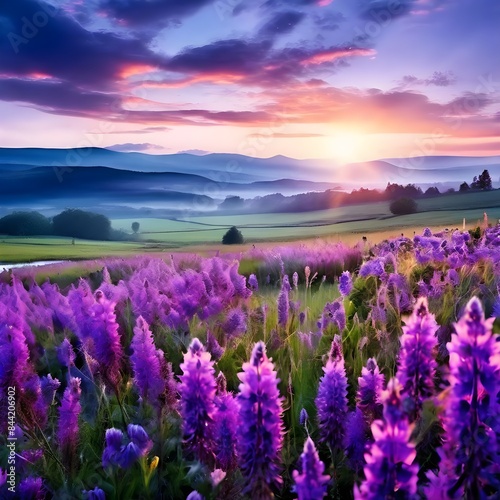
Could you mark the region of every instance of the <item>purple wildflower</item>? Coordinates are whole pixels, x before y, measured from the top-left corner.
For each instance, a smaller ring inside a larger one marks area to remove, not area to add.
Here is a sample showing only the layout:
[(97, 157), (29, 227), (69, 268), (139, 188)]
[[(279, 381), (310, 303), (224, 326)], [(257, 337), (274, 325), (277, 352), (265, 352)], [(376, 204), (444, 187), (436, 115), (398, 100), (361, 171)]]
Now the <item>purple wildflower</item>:
[(398, 368), (398, 378), (402, 388), (403, 405), (408, 413), (410, 421), (414, 421), (420, 413), (423, 401), (432, 396), (434, 389), (434, 380), (436, 365), (433, 352), (437, 344), (436, 334), (438, 327), (433, 314), (429, 313), (428, 306), (426, 298), (420, 298), (417, 302), (407, 325), (403, 327), (403, 335), (401, 339), (401, 347)]
[(222, 326), (222, 328), (226, 335), (230, 338), (239, 336), (245, 333), (247, 329), (247, 322), (245, 314), (241, 309), (237, 308), (238, 309), (233, 309), (226, 314), (226, 320)]
[(106, 498), (105, 494), (103, 490), (97, 487), (96, 487), (92, 490), (85, 490), (83, 491), (84, 499), (87, 500), (106, 500)]
[(374, 440), (369, 452), (365, 456), (366, 464), (364, 470), (365, 480), (359, 488), (355, 487), (355, 499), (364, 500), (376, 500), (384, 498), (410, 498), (415, 497), (417, 489), (417, 474), (418, 468), (417, 464), (413, 464), (416, 454), (414, 445), (409, 442), (412, 429), (400, 407), (401, 403), (397, 379), (392, 379), (383, 395), (384, 409), (384, 421), (377, 420), (372, 423), (371, 428)]
[(361, 267), (359, 272), (359, 276), (366, 277), (372, 275), (377, 277), (381, 277), (385, 272), (383, 261), (379, 258), (374, 259), (366, 261)]
[(329, 324), (334, 324), (341, 332), (346, 326), (346, 316), (343, 304), (340, 298), (336, 301), (326, 304), (324, 308), (321, 320), (321, 326), (322, 330), (325, 330)]
[(325, 465), (319, 458), (316, 448), (312, 440), (309, 436), (304, 445), (304, 449), (301, 455), (301, 472), (294, 470), (292, 475), (295, 483), (294, 492), (297, 493), (299, 500), (316, 500), (323, 499), (327, 492), (327, 486), (331, 476), (324, 475)]
[(306, 313), (305, 311), (301, 311), (299, 314), (299, 324), (302, 326), (304, 323), (306, 319)]
[(140, 396), (154, 405), (158, 405), (160, 395), (165, 391), (165, 381), (162, 376), (162, 366), (165, 362), (163, 352), (155, 347), (153, 337), (148, 325), (142, 316), (138, 316), (134, 329), (134, 336), (131, 343), (131, 347), (133, 351), (130, 357), (134, 374), (134, 381), (139, 391)]
[(212, 456), (212, 438), (211, 433), (213, 420), (216, 409), (214, 403), (216, 387), (213, 364), (210, 353), (206, 352), (200, 341), (195, 338), (191, 343), (180, 367), (184, 374), (180, 376), (181, 382), (179, 389), (181, 400), (181, 414), (183, 418), (183, 426), (184, 442), (188, 451), (201, 461), (210, 460)]
[(345, 450), (349, 465), (357, 474), (362, 470), (364, 463), (364, 455), (368, 434), (368, 425), (364, 415), (359, 407), (352, 412), (350, 412), (347, 419), (345, 437)]
[(302, 408), (299, 415), (299, 422), (301, 426), (305, 426), (309, 418), (307, 410), (304, 408)]
[(29, 359), (29, 351), (25, 336), (23, 332), (23, 323), (20, 316), (6, 308), (5, 313), (0, 315), (0, 389), (5, 395), (8, 387), (15, 387), (19, 391), (23, 385), (33, 372)]
[(19, 494), (21, 499), (28, 500), (42, 500), (46, 498), (43, 486), (42, 479), (33, 477), (29, 477), (22, 480), (19, 484)]
[(206, 349), (211, 355), (212, 359), (217, 361), (221, 358), (224, 353), (224, 349), (219, 343), (214, 335), (209, 331), (207, 331)]
[(339, 290), (342, 296), (346, 297), (351, 293), (353, 286), (352, 279), (349, 271), (345, 271), (340, 275), (339, 280)]
[(254, 291), (258, 291), (259, 286), (257, 278), (254, 273), (249, 276), (248, 283), (249, 285)]
[(200, 493), (196, 491), (192, 491), (187, 497), (186, 500), (204, 500), (204, 498)]
[(339, 336), (335, 335), (329, 357), (325, 367), (323, 368), (324, 374), (320, 380), (319, 385), (318, 393), (315, 401), (317, 406), (320, 436), (322, 442), (326, 442), (332, 451), (341, 448), (343, 444), (345, 429), (345, 423), (347, 412), (347, 380), (342, 351), (342, 342)]
[(362, 369), (361, 375), (358, 379), (357, 406), (363, 413), (368, 424), (370, 424), (375, 419), (382, 417), (382, 409), (381, 398), (384, 382), (384, 375), (380, 371), (375, 358), (370, 358)]
[(223, 470), (227, 471), (235, 468), (237, 463), (236, 458), (236, 440), (238, 425), (238, 404), (232, 394), (227, 392), (226, 387), (226, 379), (221, 371), (217, 378), (217, 394), (215, 398), (216, 411), (214, 429), (214, 438), (216, 465)]
[(68, 338), (64, 338), (64, 339), (60, 345), (57, 349), (57, 354), (58, 360), (63, 367), (69, 368), (74, 362), (75, 358), (75, 354), (72, 346)]
[(245, 480), (247, 492), (252, 492), (252, 498), (258, 499), (267, 498), (271, 495), (270, 487), (274, 484), (279, 485), (282, 481), (279, 471), (279, 464), (283, 440), (282, 399), (279, 395), (277, 373), (271, 360), (267, 356), (264, 342), (259, 342), (254, 345), (250, 361), (243, 364), (243, 372), (238, 374), (240, 381), (238, 398), (239, 406), (239, 419), (238, 446), (240, 467)]
[(104, 451), (103, 450), (102, 463), (103, 467), (118, 465), (120, 462), (120, 455), (123, 445), (123, 440), (124, 436), (122, 431), (118, 429), (112, 428), (106, 431), (105, 437), (105, 441), (106, 445)]
[(451, 391), (448, 398), (445, 416), (445, 435), (448, 439), (444, 445), (445, 455), (452, 461), (456, 476), (449, 483), (450, 489), (448, 493), (452, 496), (457, 494), (479, 498), (481, 492), (488, 488), (500, 490), (500, 483), (495, 474), (498, 470), (498, 439), (500, 428), (498, 421), (499, 412), (497, 399), (500, 387), (500, 346), (497, 335), (492, 334), (493, 317), (485, 320), (480, 301), (475, 296), (468, 303), (464, 314), (455, 326), (455, 333), (447, 345), (450, 356), (450, 373)]
[(277, 300), (278, 316), (278, 324), (282, 326), (286, 326), (288, 322), (289, 312), (289, 284), (287, 289), (286, 283), (288, 283), (288, 280), (283, 280), (283, 284)]
[(292, 276), (292, 280), (293, 286), (296, 290), (298, 287), (298, 285), (299, 277), (297, 272), (294, 272)]
[(116, 466), (126, 469), (130, 468), (138, 459), (146, 455), (152, 447), (152, 443), (143, 427), (139, 425), (129, 424), (127, 428), (128, 442), (124, 443), (124, 435), (122, 431), (114, 428), (108, 429), (105, 436), (106, 446), (103, 452), (102, 461), (103, 467)]
[(78, 440), (79, 430), (78, 421), (81, 410), (80, 400), (81, 392), (80, 386), (81, 380), (78, 378), (71, 377), (67, 388), (65, 389), (62, 402), (59, 411), (59, 419), (57, 436), (59, 445), (62, 452), (65, 463), (69, 464), (71, 469), (73, 465)]
[(115, 388), (120, 378), (120, 370), (123, 357), (119, 328), (114, 310), (115, 304), (105, 298), (103, 293), (98, 289), (95, 294), (97, 302), (91, 307), (92, 323), (92, 337), (94, 344), (93, 354), (99, 365), (99, 370), (104, 379), (110, 382)]

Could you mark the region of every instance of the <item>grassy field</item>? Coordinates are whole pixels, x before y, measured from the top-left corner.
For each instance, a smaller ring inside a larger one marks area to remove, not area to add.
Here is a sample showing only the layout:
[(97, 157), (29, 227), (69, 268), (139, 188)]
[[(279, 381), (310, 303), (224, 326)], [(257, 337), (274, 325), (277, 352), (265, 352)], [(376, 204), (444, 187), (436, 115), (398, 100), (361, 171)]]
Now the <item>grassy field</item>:
[(94, 241), (80, 240), (76, 240), (73, 246), (71, 238), (51, 237), (26, 238), (2, 236), (0, 239), (0, 262), (6, 263), (25, 262), (29, 262), (42, 260), (83, 259), (91, 259), (105, 256), (118, 255), (128, 255), (141, 252), (147, 249), (143, 244), (124, 242)]
[[(73, 246), (71, 238), (59, 238), (51, 237), (29, 238), (0, 237), (0, 262), (8, 263), (66, 259), (91, 259), (107, 256), (118, 256), (169, 251), (188, 251), (208, 254), (219, 249), (236, 252), (243, 251), (253, 244), (259, 246), (271, 243), (312, 239), (319, 237), (335, 242), (342, 241), (347, 244), (353, 245), (361, 241), (364, 235), (371, 244), (402, 234), (412, 237), (415, 231), (418, 235), (426, 226), (435, 230), (461, 228), (465, 217), (467, 229), (474, 227), (483, 221), (483, 212), (487, 211), (490, 222), (494, 223), (500, 219), (500, 190), (488, 192), (445, 195), (418, 201), (419, 213), (403, 216), (393, 216), (390, 212), (388, 202), (333, 208), (321, 211), (283, 214), (223, 215), (209, 215), (180, 220), (152, 218), (124, 219), (112, 219), (114, 229), (122, 229), (129, 232), (133, 221), (140, 222), (140, 233), (136, 242), (101, 242), (77, 240)], [(237, 226), (244, 235), (247, 245), (224, 247), (220, 244), (223, 234), (233, 225)]]

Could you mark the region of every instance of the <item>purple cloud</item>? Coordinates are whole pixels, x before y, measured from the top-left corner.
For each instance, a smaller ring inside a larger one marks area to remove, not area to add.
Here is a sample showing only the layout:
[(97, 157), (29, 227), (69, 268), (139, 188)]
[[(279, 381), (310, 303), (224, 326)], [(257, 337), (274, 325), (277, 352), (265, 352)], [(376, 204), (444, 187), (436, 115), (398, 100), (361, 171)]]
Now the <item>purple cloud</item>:
[(277, 12), (259, 31), (259, 35), (264, 36), (270, 36), (272, 37), (288, 33), (294, 30), (297, 25), (304, 19), (306, 13), (294, 11)]
[(100, 6), (101, 10), (111, 17), (125, 23), (130, 26), (146, 26), (150, 27), (160, 25), (167, 25), (182, 18), (193, 14), (202, 8), (212, 3), (212, 0), (182, 0), (178, 1), (170, 0), (103, 0)]

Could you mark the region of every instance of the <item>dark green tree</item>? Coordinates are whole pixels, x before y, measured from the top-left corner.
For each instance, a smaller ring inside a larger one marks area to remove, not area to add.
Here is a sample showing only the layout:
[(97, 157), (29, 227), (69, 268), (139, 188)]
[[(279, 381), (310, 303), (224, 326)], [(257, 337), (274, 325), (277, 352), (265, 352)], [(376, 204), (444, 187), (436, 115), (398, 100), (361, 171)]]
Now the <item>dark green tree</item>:
[(135, 222), (137, 221), (133, 222), (131, 228), (132, 226), (132, 230), (134, 233), (135, 235), (139, 230), (140, 226), (139, 222)]
[(461, 192), (465, 192), (470, 190), (470, 187), (467, 182), (464, 181), (461, 185), (460, 183), (459, 191)]
[(390, 207), (390, 211), (395, 215), (402, 215), (415, 213), (417, 210), (417, 203), (411, 198), (400, 198), (391, 202)]
[(242, 233), (234, 226), (233, 226), (226, 232), (222, 239), (222, 243), (227, 245), (232, 244), (240, 244), (244, 243), (244, 239)]
[(55, 235), (95, 240), (109, 240), (111, 236), (111, 221), (104, 215), (77, 209), (68, 209), (53, 217), (53, 231)]
[(33, 211), (28, 212), (19, 211), (21, 212), (14, 212), (5, 216), (0, 219), (0, 234), (4, 234), (18, 236), (49, 235), (52, 234), (52, 226), (50, 220), (38, 212)]
[(492, 188), (492, 181), (489, 172), (485, 169), (479, 177), (478, 180), (478, 188), (482, 190), (491, 190)]

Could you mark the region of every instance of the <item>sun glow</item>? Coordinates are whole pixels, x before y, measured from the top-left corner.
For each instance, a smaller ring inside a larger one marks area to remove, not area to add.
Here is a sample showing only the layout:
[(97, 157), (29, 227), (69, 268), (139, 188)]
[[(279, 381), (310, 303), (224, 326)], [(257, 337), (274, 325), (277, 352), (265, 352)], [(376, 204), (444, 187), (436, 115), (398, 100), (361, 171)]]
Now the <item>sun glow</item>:
[(328, 139), (328, 156), (334, 158), (334, 159), (344, 163), (348, 163), (358, 161), (360, 156), (360, 150), (362, 149), (364, 140), (363, 137), (360, 133), (352, 132), (338, 132), (332, 134)]

